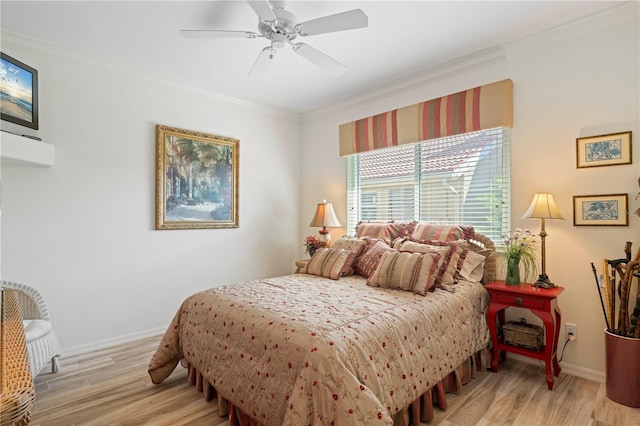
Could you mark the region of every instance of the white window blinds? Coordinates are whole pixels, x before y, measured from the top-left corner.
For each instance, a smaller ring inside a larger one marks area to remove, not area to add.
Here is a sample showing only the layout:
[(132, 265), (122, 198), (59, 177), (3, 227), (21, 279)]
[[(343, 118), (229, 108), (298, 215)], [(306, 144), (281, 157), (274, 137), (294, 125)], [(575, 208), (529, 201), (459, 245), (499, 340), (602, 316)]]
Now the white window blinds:
[(417, 220), (437, 223), (470, 225), (496, 242), (502, 241), (501, 235), (509, 230), (510, 222), (509, 198), (510, 190), (509, 128), (496, 128), (378, 150), (347, 156), (347, 181), (348, 233), (353, 234), (358, 220), (381, 221), (408, 221)]

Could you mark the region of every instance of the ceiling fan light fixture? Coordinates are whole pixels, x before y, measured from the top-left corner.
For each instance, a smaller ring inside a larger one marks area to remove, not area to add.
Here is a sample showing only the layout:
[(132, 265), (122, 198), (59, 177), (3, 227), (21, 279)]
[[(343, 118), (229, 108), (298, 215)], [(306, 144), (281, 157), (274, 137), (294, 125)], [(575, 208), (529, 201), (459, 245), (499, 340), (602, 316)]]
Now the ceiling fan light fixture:
[(274, 48), (279, 49), (284, 47), (286, 40), (286, 38), (284, 34), (277, 33), (273, 35), (271, 39), (271, 46)]

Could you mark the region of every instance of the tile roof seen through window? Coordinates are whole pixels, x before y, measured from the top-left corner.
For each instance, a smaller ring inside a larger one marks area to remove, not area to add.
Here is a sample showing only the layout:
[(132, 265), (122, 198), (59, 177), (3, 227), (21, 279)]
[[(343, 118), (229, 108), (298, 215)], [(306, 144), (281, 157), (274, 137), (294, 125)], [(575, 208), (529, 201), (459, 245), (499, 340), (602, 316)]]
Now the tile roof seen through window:
[[(478, 156), (483, 149), (493, 143), (494, 139), (490, 132), (482, 131), (421, 142), (421, 173), (425, 174), (439, 172), (453, 171)], [(389, 178), (407, 176), (413, 176), (414, 168), (415, 144), (409, 144), (398, 147), (372, 151), (360, 155), (360, 176), (362, 180)]]

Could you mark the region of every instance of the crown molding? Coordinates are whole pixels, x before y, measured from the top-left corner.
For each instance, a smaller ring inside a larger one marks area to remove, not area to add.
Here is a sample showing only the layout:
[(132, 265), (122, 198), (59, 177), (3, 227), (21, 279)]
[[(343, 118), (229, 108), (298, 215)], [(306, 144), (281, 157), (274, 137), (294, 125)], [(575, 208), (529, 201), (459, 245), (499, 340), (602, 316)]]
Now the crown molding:
[(182, 90), (221, 103), (238, 108), (264, 114), (296, 123), (301, 123), (301, 114), (238, 99), (177, 82), (161, 76), (144, 71), (134, 69), (129, 66), (113, 62), (97, 56), (72, 50), (68, 48), (48, 42), (32, 38), (11, 31), (1, 30), (2, 50), (5, 51), (7, 47), (22, 50), (33, 54), (59, 58), (82, 63), (90, 66), (103, 68), (111, 71), (176, 89)]
[(463, 74), (492, 65), (506, 61), (506, 57), (501, 47), (493, 47), (421, 71), (410, 75), (385, 86), (372, 89), (376, 94), (369, 96), (364, 96), (355, 101), (345, 103), (344, 108), (345, 110), (356, 108), (360, 106), (404, 93), (417, 87), (425, 86)]
[(640, 2), (635, 0), (626, 2), (622, 4), (588, 16), (572, 22), (505, 44), (503, 46), (508, 58), (520, 56), (558, 43), (567, 40), (580, 37), (593, 32), (600, 31), (607, 28), (618, 26), (628, 21), (638, 20), (640, 13)]
[(303, 114), (303, 120), (314, 118), (339, 111), (347, 111), (412, 91), (422, 87), (460, 75), (501, 63), (506, 62), (507, 58), (500, 46), (490, 48), (461, 57), (436, 66), (419, 71), (399, 80), (368, 90), (367, 94), (363, 94), (333, 105)]

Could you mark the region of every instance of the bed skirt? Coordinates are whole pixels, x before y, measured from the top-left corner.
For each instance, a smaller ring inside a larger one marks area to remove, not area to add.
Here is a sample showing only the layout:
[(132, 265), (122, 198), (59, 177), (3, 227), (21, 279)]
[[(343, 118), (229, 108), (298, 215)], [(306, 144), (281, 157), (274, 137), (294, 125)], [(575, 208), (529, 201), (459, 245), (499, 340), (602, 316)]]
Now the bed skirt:
[[(486, 348), (477, 352), (452, 371), (432, 388), (407, 407), (394, 415), (394, 426), (402, 426), (417, 425), (421, 422), (431, 422), (434, 417), (434, 405), (445, 411), (447, 407), (446, 393), (459, 393), (462, 386), (477, 376), (477, 372), (486, 370), (490, 363), (490, 350)], [(251, 418), (217, 393), (215, 389), (194, 366), (189, 363), (185, 366), (188, 370), (188, 381), (195, 385), (197, 390), (202, 392), (207, 401), (216, 400), (220, 417), (229, 416), (229, 425), (252, 426), (260, 426), (260, 423)], [(416, 418), (420, 419), (416, 423), (412, 422)]]

